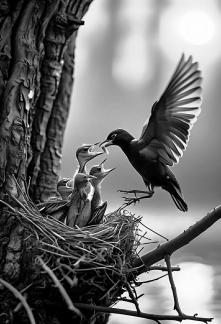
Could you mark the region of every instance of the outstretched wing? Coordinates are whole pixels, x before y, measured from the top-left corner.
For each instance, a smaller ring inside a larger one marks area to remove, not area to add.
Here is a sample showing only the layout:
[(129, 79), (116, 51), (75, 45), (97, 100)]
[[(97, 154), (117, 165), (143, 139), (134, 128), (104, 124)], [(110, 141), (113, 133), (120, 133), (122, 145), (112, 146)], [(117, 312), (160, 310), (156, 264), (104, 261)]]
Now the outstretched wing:
[(188, 141), (191, 127), (196, 120), (200, 112), (201, 96), (201, 81), (202, 83), (201, 73), (198, 69), (198, 63), (193, 63), (191, 55), (186, 61), (183, 54), (167, 87), (159, 100), (153, 105), (149, 122), (145, 123), (139, 141), (144, 146), (148, 145), (148, 149), (153, 150), (155, 155), (157, 154), (160, 161), (170, 166), (178, 162), (183, 153), (186, 148)]

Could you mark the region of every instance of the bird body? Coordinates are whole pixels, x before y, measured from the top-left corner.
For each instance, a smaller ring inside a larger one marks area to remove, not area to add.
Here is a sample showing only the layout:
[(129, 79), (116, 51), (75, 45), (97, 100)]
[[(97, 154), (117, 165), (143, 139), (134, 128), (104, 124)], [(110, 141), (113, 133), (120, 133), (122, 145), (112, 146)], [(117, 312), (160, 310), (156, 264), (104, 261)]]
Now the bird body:
[(70, 201), (66, 216), (66, 224), (71, 227), (77, 226), (82, 227), (87, 225), (91, 217), (91, 200), (94, 192), (94, 188), (90, 182), (91, 179), (94, 179), (94, 176), (81, 173), (77, 173), (75, 177), (74, 182), (74, 188), (72, 193), (70, 197)]
[(180, 187), (174, 175), (168, 167), (178, 162), (183, 153), (188, 143), (190, 130), (197, 116), (200, 112), (200, 105), (201, 99), (200, 95), (201, 87), (201, 79), (197, 64), (192, 62), (192, 57), (189, 57), (186, 61), (183, 54), (176, 69), (167, 87), (159, 100), (155, 102), (152, 108), (150, 118), (144, 125), (140, 138), (136, 139), (126, 131), (122, 129), (117, 129), (111, 132), (105, 141), (100, 144), (104, 146), (115, 145), (119, 146), (127, 156), (130, 162), (143, 179), (145, 184), (149, 188), (149, 193), (153, 192), (154, 187), (161, 187), (170, 193), (173, 200), (178, 208), (183, 211), (187, 211), (187, 205), (182, 196)]

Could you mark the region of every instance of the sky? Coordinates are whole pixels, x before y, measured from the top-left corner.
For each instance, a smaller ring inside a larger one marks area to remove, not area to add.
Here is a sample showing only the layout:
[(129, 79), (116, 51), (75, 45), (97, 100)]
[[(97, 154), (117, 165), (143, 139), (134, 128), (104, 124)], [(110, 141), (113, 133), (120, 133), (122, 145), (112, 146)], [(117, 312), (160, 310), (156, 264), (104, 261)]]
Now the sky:
[[(189, 209), (185, 214), (179, 211), (168, 194), (160, 188), (156, 188), (154, 196), (129, 209), (137, 215), (142, 215), (145, 224), (170, 238), (178, 234), (205, 215), (213, 208), (220, 204), (221, 159), (221, 109), (220, 105), (221, 99), (221, 1), (215, 0), (138, 0), (94, 0), (84, 19), (86, 24), (81, 27), (77, 40), (75, 81), (70, 113), (64, 143), (61, 176), (71, 177), (77, 167), (75, 156), (76, 149), (84, 143), (93, 143), (104, 140), (111, 131), (117, 128), (124, 128), (138, 138), (145, 120), (149, 118), (152, 105), (162, 94), (171, 76), (182, 53), (193, 56), (194, 60), (199, 62), (203, 78), (203, 101), (201, 113), (192, 129), (188, 146), (180, 162), (172, 168), (180, 185)], [(199, 286), (206, 282), (204, 289), (211, 292), (208, 298), (215, 294), (221, 296), (221, 269), (214, 275), (213, 282), (209, 279), (216, 270), (215, 266), (220, 266), (220, 255), (214, 251), (220, 251), (220, 240), (221, 224), (217, 223), (182, 252), (182, 259), (178, 253), (177, 258), (191, 274), (194, 282)], [(103, 182), (102, 192), (103, 200), (108, 200), (108, 210), (117, 209), (123, 202), (118, 189), (145, 189), (142, 179), (132, 167), (121, 150), (114, 146), (109, 148), (109, 153), (105, 164), (106, 168), (117, 167)], [(101, 156), (90, 162), (89, 167), (100, 162), (105, 157)], [(195, 300), (201, 301), (201, 308), (205, 310), (205, 304), (208, 300), (201, 300), (197, 294)], [(212, 285), (219, 286), (219, 290), (212, 291)], [(200, 263), (191, 263), (193, 257)], [(164, 291), (162, 283), (158, 291)], [(214, 265), (212, 269), (209, 265), (210, 261)], [(145, 323), (139, 320), (135, 323)], [(185, 278), (179, 281), (185, 282)], [(181, 285), (183, 292), (185, 287)]]

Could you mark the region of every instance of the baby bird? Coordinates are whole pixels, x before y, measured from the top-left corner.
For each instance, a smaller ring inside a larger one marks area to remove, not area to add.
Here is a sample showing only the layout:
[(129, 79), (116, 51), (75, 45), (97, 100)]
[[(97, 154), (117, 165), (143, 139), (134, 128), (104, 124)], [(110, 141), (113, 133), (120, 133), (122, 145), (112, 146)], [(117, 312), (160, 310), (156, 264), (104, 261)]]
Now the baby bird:
[(95, 152), (93, 151), (94, 147), (96, 144), (84, 144), (77, 149), (76, 154), (76, 158), (78, 162), (78, 167), (74, 174), (73, 178), (64, 178), (58, 181), (57, 186), (57, 190), (60, 195), (63, 199), (67, 199), (70, 194), (72, 193), (75, 174), (78, 173), (87, 173), (86, 166), (87, 162), (100, 155), (104, 153), (102, 152)]
[[(178, 209), (182, 211), (187, 211), (188, 207), (182, 196), (181, 190), (178, 182), (169, 167), (179, 162), (179, 158), (183, 155), (183, 151), (186, 149), (189, 138), (191, 128), (197, 117), (200, 112), (201, 96), (201, 73), (196, 62), (193, 62), (191, 55), (187, 61), (183, 54), (168, 85), (158, 101), (153, 104), (150, 117), (144, 125), (139, 139), (134, 138), (130, 133), (122, 129), (116, 129), (109, 134), (104, 142), (100, 144), (105, 146), (114, 145), (119, 146), (126, 155), (132, 165), (143, 179), (148, 191), (144, 191), (132, 190), (125, 193), (145, 193), (148, 195), (143, 198), (150, 197), (154, 192), (154, 187), (161, 187), (168, 192), (171, 196)], [(142, 197), (136, 199), (138, 200), (142, 198)]]
[(41, 213), (46, 216), (50, 216), (62, 222), (66, 222), (67, 226), (73, 227), (76, 225), (80, 227), (86, 226), (89, 221), (91, 217), (91, 203), (92, 197), (94, 193), (94, 188), (90, 182), (90, 180), (95, 179), (94, 175), (89, 175), (81, 173), (77, 173), (74, 179), (74, 188), (72, 188), (72, 192), (68, 199), (64, 200), (59, 199), (55, 200), (47, 201), (38, 205), (38, 208)]
[(68, 204), (69, 207), (67, 211), (66, 218), (66, 224), (71, 227), (77, 226), (82, 227), (87, 225), (91, 217), (91, 200), (94, 193), (94, 189), (90, 181), (95, 179), (95, 176), (82, 173), (76, 173), (74, 180), (74, 188), (72, 193), (70, 197), (70, 200)]
[(70, 178), (63, 178), (59, 180), (57, 184), (57, 190), (63, 200), (67, 199), (70, 194), (72, 193), (73, 189), (73, 187), (72, 186), (68, 186), (67, 183), (72, 179)]
[(105, 213), (107, 206), (107, 201), (103, 202), (101, 196), (101, 185), (105, 177), (116, 168), (107, 169), (105, 170), (103, 165), (106, 160), (106, 158), (103, 162), (98, 165), (92, 167), (89, 174), (95, 177), (91, 182), (94, 188), (94, 192), (93, 197), (91, 203), (91, 220), (89, 221), (89, 225), (93, 225), (98, 224), (100, 223)]

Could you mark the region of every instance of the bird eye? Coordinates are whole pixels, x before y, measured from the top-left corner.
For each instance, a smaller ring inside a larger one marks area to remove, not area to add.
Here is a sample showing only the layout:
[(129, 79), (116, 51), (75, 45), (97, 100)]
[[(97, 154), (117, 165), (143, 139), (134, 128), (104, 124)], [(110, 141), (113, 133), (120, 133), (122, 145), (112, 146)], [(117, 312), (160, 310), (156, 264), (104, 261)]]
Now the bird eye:
[(112, 134), (111, 138), (112, 140), (116, 138), (117, 134), (115, 133), (113, 134)]

